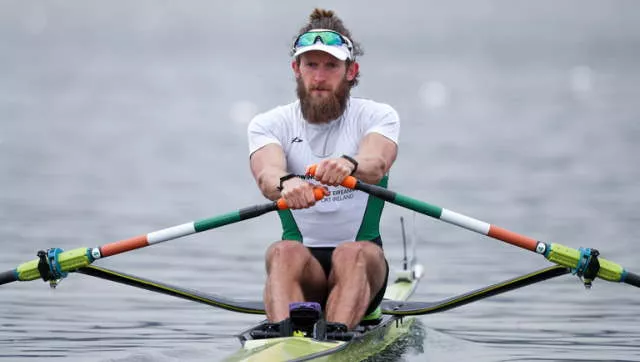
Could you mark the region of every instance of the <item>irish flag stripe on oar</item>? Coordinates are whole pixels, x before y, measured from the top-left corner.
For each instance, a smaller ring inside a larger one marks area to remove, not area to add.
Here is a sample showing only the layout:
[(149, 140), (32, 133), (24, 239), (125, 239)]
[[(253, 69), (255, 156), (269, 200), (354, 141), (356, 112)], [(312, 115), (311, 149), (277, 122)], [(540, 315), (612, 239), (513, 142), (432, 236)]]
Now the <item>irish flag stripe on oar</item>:
[[(536, 251), (538, 241), (516, 233), (459, 213), (427, 203), (417, 200), (389, 191), (382, 195), (379, 191), (375, 196), (383, 196), (386, 200), (419, 212), (435, 218), (466, 229), (501, 240), (506, 242), (532, 251)], [(357, 185), (362, 187), (362, 184)]]
[(262, 214), (276, 209), (274, 203), (259, 206), (232, 212), (215, 217), (204, 219), (175, 226), (163, 229), (132, 238), (114, 242), (99, 247), (100, 255), (102, 258), (159, 243), (175, 239), (215, 228), (236, 222)]
[(443, 209), (440, 219), (444, 221), (452, 224), (457, 225), (472, 231), (486, 235), (488, 235), (491, 229), (491, 225), (485, 222), (463, 215), (447, 209)]
[(504, 241), (513, 245), (518, 246), (531, 251), (538, 252), (537, 246), (540, 242), (536, 240), (531, 238), (508, 230), (494, 225), (492, 225), (487, 235), (496, 239)]
[[(426, 215), (467, 229), (478, 233), (492, 237), (519, 247), (533, 251), (540, 252), (537, 248), (539, 242), (534, 239), (510, 231), (461, 214), (400, 194), (379, 186), (366, 183), (358, 180), (352, 176), (347, 176), (341, 185), (348, 188), (362, 191), (381, 199)], [(316, 166), (315, 165), (308, 168), (308, 174), (315, 175)]]
[(171, 227), (157, 231), (147, 234), (147, 238), (149, 245), (185, 236), (196, 233), (197, 231), (195, 226), (197, 222), (191, 222)]

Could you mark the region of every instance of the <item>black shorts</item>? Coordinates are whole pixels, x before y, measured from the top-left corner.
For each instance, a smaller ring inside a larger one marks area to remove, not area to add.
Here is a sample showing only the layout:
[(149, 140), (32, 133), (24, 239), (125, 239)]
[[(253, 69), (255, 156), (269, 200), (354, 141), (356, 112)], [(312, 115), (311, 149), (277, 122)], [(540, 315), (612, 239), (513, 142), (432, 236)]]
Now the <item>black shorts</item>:
[[(322, 267), (327, 278), (329, 278), (332, 266), (332, 254), (335, 248), (331, 247), (309, 247), (311, 254), (318, 260)], [(383, 299), (386, 289), (388, 280), (389, 270), (388, 262), (385, 257), (386, 273), (383, 285), (371, 301), (365, 313), (365, 316), (373, 312), (379, 306)], [(369, 241), (374, 243), (382, 248), (382, 242), (380, 237), (378, 237)], [(322, 301), (323, 308), (326, 301)]]

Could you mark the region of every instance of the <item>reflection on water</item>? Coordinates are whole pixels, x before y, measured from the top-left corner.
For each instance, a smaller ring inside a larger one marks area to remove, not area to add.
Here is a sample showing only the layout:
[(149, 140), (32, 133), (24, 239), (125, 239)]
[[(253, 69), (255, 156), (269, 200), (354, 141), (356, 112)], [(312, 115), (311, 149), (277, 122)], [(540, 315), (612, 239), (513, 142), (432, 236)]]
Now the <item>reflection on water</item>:
[[(224, 3), (193, 1), (158, 5), (145, 2), (10, 2), (0, 12), (0, 263), (1, 272), (34, 257), (38, 249), (91, 247), (263, 202), (248, 170), (245, 126), (251, 115), (295, 97), (288, 56), (288, 41), (310, 11), (308, 4), (291, 1), (268, 5), (252, 0)], [(402, 117), (400, 153), (389, 180), (391, 189), (545, 241), (598, 248), (604, 257), (640, 271), (635, 245), (640, 220), (639, 109), (636, 100), (640, 74), (638, 5), (631, 2), (566, 1), (560, 4), (488, 2), (459, 5), (413, 1), (375, 6), (361, 1), (326, 3), (338, 10), (367, 51), (361, 59), (362, 82), (353, 93), (391, 103)], [(80, 275), (70, 275), (55, 291), (38, 281), (0, 287), (0, 361), (211, 361), (238, 349), (235, 334), (260, 320), (259, 316), (241, 315)], [(640, 361), (640, 293), (632, 287), (599, 281), (587, 292), (574, 277), (566, 276), (422, 318), (412, 339), (391, 348), (389, 360), (424, 361), (526, 361), (539, 360)], [(263, 251), (279, 235), (277, 215), (267, 216), (99, 261), (99, 265), (189, 288), (246, 299), (259, 298), (264, 280)], [(410, 228), (418, 241), (417, 252), (427, 271), (414, 299), (437, 300), (521, 275), (549, 264), (539, 256), (389, 205), (381, 228), (390, 265), (399, 267), (402, 257), (399, 217), (415, 220)]]

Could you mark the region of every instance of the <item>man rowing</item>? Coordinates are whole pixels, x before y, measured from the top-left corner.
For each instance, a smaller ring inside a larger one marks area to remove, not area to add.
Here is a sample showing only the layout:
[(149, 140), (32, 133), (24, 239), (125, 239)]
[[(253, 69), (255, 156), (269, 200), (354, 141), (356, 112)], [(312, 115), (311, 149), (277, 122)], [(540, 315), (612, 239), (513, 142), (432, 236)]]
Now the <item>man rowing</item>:
[[(356, 57), (363, 53), (341, 20), (333, 11), (315, 9), (293, 43), (291, 65), (296, 79), (298, 100), (255, 116), (248, 126), (251, 171), (263, 195), (272, 201), (283, 197), (292, 210), (278, 211), (283, 229), (282, 240), (273, 243), (266, 252), (267, 279), (263, 296), (268, 319), (275, 324), (288, 320), (291, 302), (319, 302), (324, 308), (326, 320), (339, 328), (352, 330), (362, 319), (374, 319), (380, 316), (379, 306), (385, 292), (389, 270), (383, 251), (379, 227), (384, 202), (364, 193), (339, 186), (346, 176), (352, 175), (366, 182), (386, 187), (389, 171), (396, 157), (399, 128), (398, 114), (391, 106), (366, 99), (351, 97), (350, 91), (358, 83), (360, 72)], [(326, 185), (324, 199), (316, 203), (312, 189), (319, 184)], [(295, 177), (304, 174), (309, 166), (316, 164), (314, 179)]]

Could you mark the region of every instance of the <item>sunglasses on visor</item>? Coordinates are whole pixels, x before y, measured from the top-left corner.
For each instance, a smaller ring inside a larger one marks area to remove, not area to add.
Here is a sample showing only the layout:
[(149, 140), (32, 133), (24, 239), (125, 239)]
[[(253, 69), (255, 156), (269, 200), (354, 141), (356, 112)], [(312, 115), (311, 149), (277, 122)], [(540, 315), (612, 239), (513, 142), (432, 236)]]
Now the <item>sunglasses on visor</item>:
[(309, 46), (315, 44), (319, 40), (324, 44), (330, 46), (339, 46), (346, 45), (351, 53), (353, 46), (350, 40), (341, 34), (337, 32), (329, 30), (312, 30), (302, 34), (298, 37), (294, 43), (294, 50), (301, 47)]

